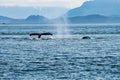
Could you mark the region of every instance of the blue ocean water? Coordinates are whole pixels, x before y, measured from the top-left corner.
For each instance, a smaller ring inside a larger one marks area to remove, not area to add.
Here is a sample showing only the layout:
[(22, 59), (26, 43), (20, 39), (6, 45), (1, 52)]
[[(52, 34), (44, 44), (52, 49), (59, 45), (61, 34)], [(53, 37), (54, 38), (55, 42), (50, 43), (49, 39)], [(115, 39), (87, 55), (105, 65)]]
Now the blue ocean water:
[[(69, 25), (69, 29), (72, 36), (73, 37), (60, 39), (40, 40), (32, 40), (29, 35), (30, 33), (37, 32), (41, 33), (42, 32), (50, 32), (54, 34), (54, 35), (57, 33), (55, 27), (51, 25), (28, 25), (22, 24), (24, 25), (0, 25), (0, 80), (120, 80), (120, 24), (102, 24), (74, 25)], [(84, 40), (82, 38), (83, 36), (90, 36), (91, 38), (92, 39)]]

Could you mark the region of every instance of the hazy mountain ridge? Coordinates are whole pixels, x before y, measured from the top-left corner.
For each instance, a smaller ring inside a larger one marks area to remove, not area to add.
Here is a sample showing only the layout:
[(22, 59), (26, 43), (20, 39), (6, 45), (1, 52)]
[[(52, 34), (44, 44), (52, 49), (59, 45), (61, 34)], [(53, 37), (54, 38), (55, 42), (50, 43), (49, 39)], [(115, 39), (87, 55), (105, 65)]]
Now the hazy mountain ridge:
[[(57, 23), (61, 23), (58, 21), (64, 21), (64, 18), (61, 17), (61, 18), (52, 19), (52, 20), (45, 18), (47, 17), (36, 15), (31, 15), (29, 16), (25, 19), (17, 19), (1, 16), (0, 17), (0, 24), (48, 24)], [(75, 24), (84, 23), (120, 23), (120, 17), (114, 16), (106, 16), (95, 14), (94, 15), (80, 16), (70, 17), (66, 18), (69, 24), (70, 23), (77, 23)]]
[(49, 23), (49, 19), (45, 18), (47, 17), (36, 15), (32, 15), (28, 17), (25, 19), (25, 22), (30, 23), (43, 23), (41, 24), (45, 23)]
[(71, 17), (68, 18), (70, 24), (71, 23), (120, 23), (120, 17), (107, 16), (99, 15), (89, 15), (85, 16), (81, 16)]
[[(92, 1), (88, 1), (86, 2), (81, 6), (80, 7), (69, 10), (66, 14), (61, 16), (63, 17), (59, 17), (54, 19), (49, 19), (43, 16), (37, 15), (31, 15), (31, 14), (33, 11), (35, 14), (40, 13), (35, 10), (36, 9), (31, 8), (27, 8), (23, 9), (24, 8), (19, 8), (20, 7), (13, 9), (15, 8), (11, 8), (9, 12), (12, 10), (14, 11), (12, 11), (15, 15), (18, 8), (18, 11), (19, 15), (20, 13), (19, 12), (27, 10), (27, 15), (29, 12), (30, 16), (26, 17), (28, 18), (22, 19), (17, 19), (11, 18), (4, 16), (0, 16), (0, 23), (3, 24), (3, 23), (10, 24), (8, 23), (13, 24), (46, 24), (59, 23), (63, 23), (67, 20), (68, 23), (77, 23), (75, 24), (84, 23), (120, 23), (120, 7), (119, 3), (120, 5), (120, 0), (96, 0)], [(6, 12), (5, 10), (9, 10), (9, 8), (1, 8), (0, 7), (1, 11)], [(45, 10), (49, 12), (51, 12), (50, 8), (50, 9), (46, 8)], [(53, 15), (58, 13), (57, 12), (53, 14)], [(16, 17), (18, 15), (17, 13)], [(63, 19), (66, 18), (66, 20)], [(7, 14), (9, 13), (4, 13)], [(59, 9), (58, 7), (57, 9)], [(49, 9), (50, 11), (48, 11)]]
[(120, 0), (115, 0), (117, 1), (113, 0), (95, 0), (93, 1), (88, 1), (86, 2), (81, 6), (77, 8), (69, 10), (66, 14), (68, 15), (68, 17), (83, 16), (94, 14), (98, 14), (102, 15), (109, 16), (115, 15), (120, 16), (119, 12), (120, 14), (120, 7), (119, 3), (120, 5)]
[(29, 16), (25, 19), (18, 19), (10, 18), (2, 16), (0, 16), (0, 23), (3, 24), (42, 24), (49, 23), (49, 20), (43, 16), (35, 15), (31, 15)]

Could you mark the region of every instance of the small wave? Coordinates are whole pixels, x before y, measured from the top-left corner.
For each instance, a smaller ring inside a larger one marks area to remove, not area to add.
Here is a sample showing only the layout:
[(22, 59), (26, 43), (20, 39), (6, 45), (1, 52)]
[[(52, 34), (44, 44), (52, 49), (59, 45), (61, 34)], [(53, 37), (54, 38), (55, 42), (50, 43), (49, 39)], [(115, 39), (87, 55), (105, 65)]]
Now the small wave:
[(73, 32), (72, 34), (76, 35), (87, 34), (120, 34), (120, 32)]
[(31, 40), (28, 38), (24, 38), (20, 37), (22, 38), (14, 37), (0, 37), (0, 40)]
[(28, 35), (30, 33), (26, 32), (0, 32), (0, 35)]

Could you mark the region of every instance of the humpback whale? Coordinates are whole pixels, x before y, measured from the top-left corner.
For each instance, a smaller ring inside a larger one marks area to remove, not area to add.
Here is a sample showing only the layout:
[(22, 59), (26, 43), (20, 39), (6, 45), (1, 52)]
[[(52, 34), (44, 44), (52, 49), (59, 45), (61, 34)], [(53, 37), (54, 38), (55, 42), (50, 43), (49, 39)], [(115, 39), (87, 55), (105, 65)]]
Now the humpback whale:
[(54, 35), (51, 33), (47, 32), (45, 33), (31, 33), (30, 36), (38, 36), (38, 38), (41, 38), (42, 35)]

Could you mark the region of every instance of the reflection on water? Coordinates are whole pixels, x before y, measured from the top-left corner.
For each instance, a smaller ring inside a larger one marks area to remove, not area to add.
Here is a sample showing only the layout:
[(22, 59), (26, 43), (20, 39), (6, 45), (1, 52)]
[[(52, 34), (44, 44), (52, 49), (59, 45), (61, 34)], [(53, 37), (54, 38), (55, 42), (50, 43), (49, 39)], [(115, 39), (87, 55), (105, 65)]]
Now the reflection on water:
[[(104, 26), (100, 27), (101, 26), (95, 26), (91, 25), (91, 27), (81, 25), (83, 26), (79, 26), (69, 27), (71, 28), (72, 38), (67, 36), (67, 38), (58, 39), (44, 40), (31, 40), (28, 34), (32, 32), (42, 32), (46, 31), (53, 32), (55, 35), (55, 31), (49, 27), (43, 28), (45, 27), (40, 27), (38, 26), (34, 28), (25, 26), (23, 27), (10, 27), (12, 26), (4, 27), (0, 26), (1, 30), (0, 29), (0, 80), (119, 80), (120, 78), (120, 37), (119, 33), (120, 27), (112, 25), (108, 27)], [(91, 37), (91, 39), (85, 40), (81, 39), (81, 38), (86, 35)], [(5, 32), (2, 35), (1, 33)]]

